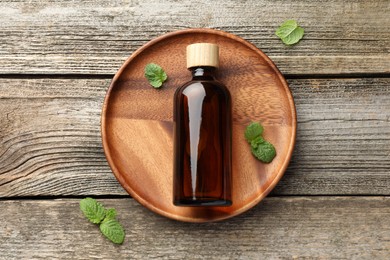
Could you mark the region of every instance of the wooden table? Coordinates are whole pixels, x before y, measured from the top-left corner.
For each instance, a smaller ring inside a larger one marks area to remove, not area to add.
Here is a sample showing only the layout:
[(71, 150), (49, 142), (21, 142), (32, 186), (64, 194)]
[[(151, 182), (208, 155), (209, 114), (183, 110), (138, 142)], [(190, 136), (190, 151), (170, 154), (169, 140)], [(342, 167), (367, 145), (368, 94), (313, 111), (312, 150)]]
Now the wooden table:
[[(133, 259), (164, 258), (183, 259), (206, 258), (230, 259), (309, 258), (390, 259), (390, 4), (389, 0), (273, 1), (254, 0), (240, 1), (102, 1), (4, 1), (0, 5), (0, 223), (0, 259)], [(289, 168), (279, 184), (267, 198), (247, 213), (223, 222), (202, 224), (180, 223), (154, 214), (129, 197), (115, 179), (105, 159), (100, 137), (100, 117), (103, 99), (113, 75), (130, 54), (149, 40), (166, 32), (193, 27), (203, 27), (221, 29), (235, 34), (253, 43), (271, 57), (289, 82), (297, 106), (298, 126), (296, 147)], [(113, 244), (100, 235), (98, 228), (88, 223), (79, 210), (79, 200), (87, 196), (95, 197), (109, 207), (115, 207), (127, 233), (125, 243), (119, 246)], [(284, 46), (274, 33), (278, 25), (288, 19), (297, 19), (305, 31), (304, 39), (294, 47)]]

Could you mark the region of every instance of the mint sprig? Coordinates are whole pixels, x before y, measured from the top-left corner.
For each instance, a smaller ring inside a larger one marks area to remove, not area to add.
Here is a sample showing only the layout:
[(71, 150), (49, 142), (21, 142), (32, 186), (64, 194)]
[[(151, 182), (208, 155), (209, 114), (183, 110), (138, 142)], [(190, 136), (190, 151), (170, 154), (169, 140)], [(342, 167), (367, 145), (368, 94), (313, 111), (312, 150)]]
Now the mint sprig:
[(304, 29), (297, 25), (299, 24), (294, 20), (287, 20), (276, 30), (275, 34), (282, 40), (284, 44), (288, 45), (292, 45), (297, 43), (300, 41), (304, 34)]
[(102, 233), (110, 240), (114, 243), (118, 244), (122, 244), (124, 240), (125, 236), (125, 232), (123, 228), (120, 223), (116, 219), (116, 210), (112, 208), (105, 209), (103, 205), (92, 198), (88, 197), (80, 201), (80, 208), (83, 213), (88, 220), (94, 224), (98, 224)]
[(263, 126), (259, 123), (255, 122), (252, 122), (252, 123), (248, 125), (245, 131), (245, 137), (247, 141), (250, 145), (252, 154), (259, 160), (265, 163), (270, 163), (276, 155), (276, 151), (274, 146), (269, 142), (265, 140), (262, 136), (262, 134), (264, 130)]
[(150, 84), (151, 85), (155, 88), (160, 88), (162, 85), (167, 79), (168, 78), (167, 75), (163, 69), (158, 65), (154, 63), (151, 63), (147, 64), (144, 70), (144, 75), (148, 80)]

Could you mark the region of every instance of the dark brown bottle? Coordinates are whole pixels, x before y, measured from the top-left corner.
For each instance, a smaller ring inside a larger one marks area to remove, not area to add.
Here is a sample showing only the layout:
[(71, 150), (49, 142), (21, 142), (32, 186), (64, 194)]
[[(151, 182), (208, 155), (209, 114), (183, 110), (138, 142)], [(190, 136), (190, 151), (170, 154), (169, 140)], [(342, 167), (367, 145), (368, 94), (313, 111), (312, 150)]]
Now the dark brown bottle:
[(174, 168), (174, 204), (178, 206), (228, 206), (232, 205), (231, 194), (231, 140), (232, 136), (231, 101), (230, 93), (224, 85), (214, 79), (214, 74), (219, 64), (219, 50), (217, 45), (205, 43), (188, 45), (187, 50), (187, 66), (192, 73), (192, 80), (181, 87), (175, 92), (174, 103), (175, 142), (174, 149), (175, 155)]

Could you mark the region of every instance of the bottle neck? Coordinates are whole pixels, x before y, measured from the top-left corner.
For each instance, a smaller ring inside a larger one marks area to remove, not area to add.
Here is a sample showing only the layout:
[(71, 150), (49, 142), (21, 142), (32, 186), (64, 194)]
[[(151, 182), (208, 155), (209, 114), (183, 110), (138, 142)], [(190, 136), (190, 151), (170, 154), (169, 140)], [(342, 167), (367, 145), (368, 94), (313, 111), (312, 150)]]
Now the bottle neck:
[(216, 71), (216, 68), (214, 67), (204, 66), (202, 67), (193, 67), (189, 68), (192, 74), (192, 79), (195, 80), (214, 80), (214, 75)]

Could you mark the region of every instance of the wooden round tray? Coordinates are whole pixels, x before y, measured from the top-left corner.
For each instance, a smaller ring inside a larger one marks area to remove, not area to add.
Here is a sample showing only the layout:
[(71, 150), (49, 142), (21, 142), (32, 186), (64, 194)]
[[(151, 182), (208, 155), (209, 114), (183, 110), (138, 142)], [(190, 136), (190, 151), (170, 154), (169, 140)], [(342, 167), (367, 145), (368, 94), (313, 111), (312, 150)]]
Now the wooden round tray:
[[(210, 29), (189, 29), (169, 33), (150, 41), (131, 55), (126, 61), (115, 76), (106, 95), (102, 113), (102, 137), (105, 154), (115, 176), (130, 195), (144, 206), (157, 213), (173, 219), (191, 222), (205, 222), (226, 219), (244, 212), (258, 203), (273, 189), (284, 173), (291, 157), (295, 141), (296, 131), (296, 115), (294, 102), (286, 81), (271, 60), (255, 46), (236, 36), (222, 31)], [(186, 69), (186, 46), (198, 42), (207, 42), (219, 44), (220, 50), (220, 66), (217, 78), (229, 88), (232, 97), (233, 123), (233, 160), (232, 164), (233, 184), (233, 205), (229, 207), (178, 207), (173, 205), (173, 114), (173, 97), (176, 89), (191, 78), (190, 72)], [(260, 121), (265, 128), (264, 137), (275, 145), (277, 156), (270, 164), (263, 164), (254, 158), (244, 137), (245, 127), (252, 121)], [(151, 62), (159, 64), (166, 72), (169, 78), (161, 89), (153, 89), (144, 77), (144, 67)]]

